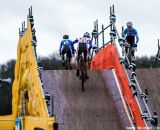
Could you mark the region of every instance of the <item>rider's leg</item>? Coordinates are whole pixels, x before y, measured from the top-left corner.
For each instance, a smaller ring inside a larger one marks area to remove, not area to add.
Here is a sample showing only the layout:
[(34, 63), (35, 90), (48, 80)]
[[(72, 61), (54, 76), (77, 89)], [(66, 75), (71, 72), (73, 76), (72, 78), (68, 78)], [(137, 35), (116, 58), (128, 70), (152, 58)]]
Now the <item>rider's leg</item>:
[(71, 70), (72, 68), (72, 58), (69, 58), (69, 64)]
[(134, 49), (133, 51), (134, 47), (131, 52), (131, 55), (134, 56), (135, 51)]
[(136, 61), (135, 54), (135, 48), (132, 48), (131, 52), (131, 56), (132, 62), (135, 62)]
[(91, 53), (91, 48), (89, 48), (88, 51), (88, 57), (87, 55), (88, 59), (89, 61), (91, 59), (90, 54), (91, 56), (90, 51)]
[(134, 46), (135, 42), (135, 38), (133, 36), (130, 40), (131, 52), (131, 62), (135, 62), (135, 54), (134, 56), (135, 50), (136, 48)]
[(62, 56), (61, 54), (62, 58), (63, 66), (65, 65), (64, 60), (64, 55), (65, 53), (62, 49)]

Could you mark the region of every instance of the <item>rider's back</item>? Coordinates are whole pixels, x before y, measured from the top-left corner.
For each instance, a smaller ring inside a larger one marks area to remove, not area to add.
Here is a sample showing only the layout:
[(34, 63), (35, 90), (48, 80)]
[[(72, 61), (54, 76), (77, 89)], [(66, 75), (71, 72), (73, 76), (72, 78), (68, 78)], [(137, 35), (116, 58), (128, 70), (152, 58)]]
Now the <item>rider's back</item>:
[(71, 40), (67, 39), (65, 39), (61, 41), (61, 46), (64, 50), (64, 48), (69, 49), (71, 49), (72, 45), (73, 44)]
[(90, 38), (82, 37), (80, 39), (79, 37), (78, 44), (78, 49), (87, 49), (91, 46), (91, 42)]

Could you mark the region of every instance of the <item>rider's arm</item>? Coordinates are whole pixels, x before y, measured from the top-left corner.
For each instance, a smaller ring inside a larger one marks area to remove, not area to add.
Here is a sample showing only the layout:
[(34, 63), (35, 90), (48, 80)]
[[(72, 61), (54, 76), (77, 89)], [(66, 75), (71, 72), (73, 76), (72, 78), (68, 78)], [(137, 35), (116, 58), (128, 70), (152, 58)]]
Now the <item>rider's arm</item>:
[(77, 39), (72, 42), (74, 44), (75, 44), (79, 42), (79, 39), (75, 38)]
[(61, 53), (61, 50), (63, 43), (62, 41), (60, 44), (59, 52)]
[(140, 42), (139, 41), (139, 37), (137, 31), (136, 32), (136, 43)]
[(92, 40), (89, 40), (89, 49), (93, 48), (92, 47)]
[(134, 36), (135, 34), (136, 40), (136, 45), (139, 41), (139, 37), (136, 29), (133, 28), (133, 32), (132, 32)]
[(70, 41), (71, 48), (73, 55), (75, 50), (74, 47), (75, 42), (73, 41), (74, 42)]
[(87, 44), (88, 42), (89, 45), (88, 52), (90, 55), (90, 53), (92, 46), (92, 40), (88, 40)]

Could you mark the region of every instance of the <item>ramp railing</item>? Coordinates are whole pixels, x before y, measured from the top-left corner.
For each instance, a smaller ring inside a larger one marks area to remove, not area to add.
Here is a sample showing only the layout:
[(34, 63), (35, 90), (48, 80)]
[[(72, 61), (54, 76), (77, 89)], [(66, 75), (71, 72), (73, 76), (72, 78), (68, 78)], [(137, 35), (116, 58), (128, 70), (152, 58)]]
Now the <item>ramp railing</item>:
[[(125, 43), (126, 41), (122, 31), (122, 38), (119, 34), (115, 24), (116, 22), (116, 18), (115, 14), (114, 5), (111, 7), (110, 8), (110, 23), (105, 29), (102, 24), (102, 31), (100, 32), (98, 32), (98, 19), (94, 24), (94, 29), (92, 35), (96, 45), (97, 45), (97, 49), (93, 48), (93, 51), (96, 53), (100, 51), (106, 46), (109, 44), (114, 44), (118, 53), (120, 62), (124, 70), (127, 77), (129, 83), (128, 85), (130, 88), (138, 106), (141, 115), (140, 115), (144, 122), (147, 130), (148, 128), (149, 130), (148, 121), (156, 130), (157, 124), (157, 113), (155, 112), (151, 112), (151, 110), (149, 108), (147, 103), (148, 99), (148, 94), (147, 90), (144, 92), (143, 92), (136, 76), (136, 71), (135, 73), (136, 67), (136, 66), (135, 62), (130, 61), (126, 53), (125, 52)], [(105, 44), (104, 43), (104, 31), (110, 27), (110, 41)], [(118, 42), (120, 46), (122, 49), (122, 54), (119, 53), (117, 43), (116, 45), (116, 40), (118, 37)], [(99, 35), (101, 35), (102, 33), (102, 42), (103, 44), (100, 48), (99, 45)], [(130, 66), (128, 67), (130, 71), (127, 71), (125, 64), (126, 63)], [(141, 98), (140, 100), (138, 97), (139, 95)], [(156, 55), (159, 56), (159, 53)], [(131, 76), (131, 77), (129, 76), (130, 74)], [(92, 53), (93, 55), (93, 52)]]

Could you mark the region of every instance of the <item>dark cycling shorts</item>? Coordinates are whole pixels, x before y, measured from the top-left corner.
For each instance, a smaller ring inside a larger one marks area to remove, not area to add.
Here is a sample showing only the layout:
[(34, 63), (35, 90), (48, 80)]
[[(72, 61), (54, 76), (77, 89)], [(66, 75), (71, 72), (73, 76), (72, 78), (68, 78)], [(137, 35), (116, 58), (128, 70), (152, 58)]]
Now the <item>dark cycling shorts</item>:
[(87, 43), (79, 43), (78, 48), (78, 61), (79, 59), (79, 58), (82, 52), (84, 53), (84, 59), (86, 63), (87, 59)]
[[(68, 58), (72, 58), (71, 50), (69, 49), (67, 49), (67, 56)], [(64, 55), (66, 53), (66, 49), (63, 49), (62, 51), (62, 55)]]
[(78, 53), (78, 61), (79, 59), (79, 58), (83, 51), (84, 55), (84, 59), (86, 63), (87, 61), (87, 49), (85, 50), (80, 50), (79, 48)]
[(135, 36), (131, 35), (129, 35), (126, 37), (126, 41), (130, 44), (131, 47), (135, 45)]

